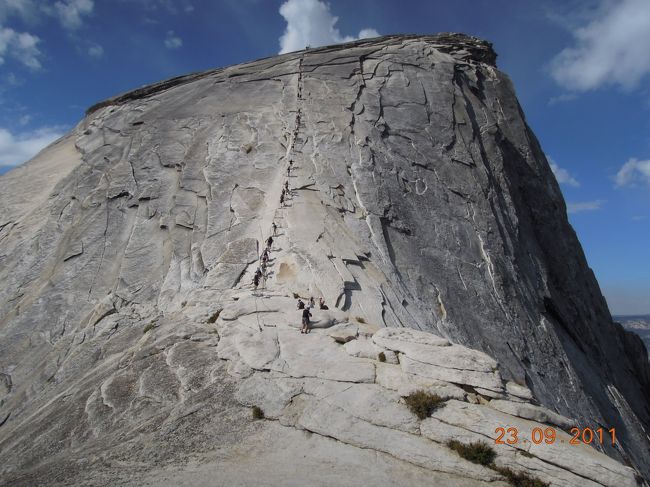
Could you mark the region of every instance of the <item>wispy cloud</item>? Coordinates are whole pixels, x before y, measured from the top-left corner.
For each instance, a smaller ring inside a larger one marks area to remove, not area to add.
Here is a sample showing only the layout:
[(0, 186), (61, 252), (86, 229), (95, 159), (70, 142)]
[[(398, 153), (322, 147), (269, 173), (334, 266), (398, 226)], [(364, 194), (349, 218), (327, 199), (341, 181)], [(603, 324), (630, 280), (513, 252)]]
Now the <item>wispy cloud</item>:
[(558, 182), (558, 183), (576, 187), (580, 187), (580, 182), (573, 177), (566, 169), (560, 167), (551, 157), (547, 155), (547, 157), (550, 166)]
[(627, 186), (646, 185), (650, 185), (650, 160), (638, 160), (635, 158), (631, 158), (622, 166), (614, 177), (615, 185), (618, 188)]
[(563, 103), (571, 101), (577, 98), (577, 95), (574, 93), (564, 93), (557, 96), (551, 97), (548, 102), (548, 105), (551, 106), (555, 105), (559, 103)]
[(165, 46), (169, 49), (176, 49), (180, 48), (183, 44), (182, 39), (176, 35), (175, 35), (174, 31), (171, 30), (167, 32), (166, 37), (164, 41)]
[(100, 58), (104, 55), (104, 50), (102, 46), (98, 44), (93, 44), (88, 47), (88, 48), (87, 52), (90, 57), (95, 58)]
[(38, 14), (40, 7), (35, 0), (2, 0), (0, 3), (0, 22), (4, 22), (9, 16), (15, 15), (27, 21), (33, 21)]
[(83, 17), (91, 14), (94, 8), (94, 4), (93, 0), (67, 0), (63, 1), (58, 1), (54, 4), (53, 11), (63, 27), (69, 30), (75, 30), (81, 27), (83, 23)]
[(30, 159), (46, 146), (63, 135), (67, 127), (57, 126), (50, 127), (43, 127), (36, 130), (15, 134), (4, 128), (0, 128), (0, 166), (14, 166), (23, 163)]
[(279, 11), (287, 23), (286, 29), (280, 38), (280, 54), (303, 49), (308, 46), (314, 47), (351, 41), (356, 39), (380, 36), (376, 29), (368, 28), (362, 29), (357, 37), (342, 35), (336, 25), (338, 18), (331, 13), (329, 5), (321, 0), (287, 0), (281, 6)]
[(573, 214), (586, 211), (593, 211), (601, 209), (602, 205), (607, 201), (604, 200), (592, 200), (594, 201), (578, 202), (567, 202), (567, 212)]
[(0, 26), (0, 65), (4, 64), (6, 58), (11, 57), (32, 70), (37, 70), (42, 67), (40, 59), (42, 55), (38, 47), (40, 40), (37, 36), (24, 32), (18, 32), (10, 28)]
[(646, 0), (601, 0), (600, 7), (596, 9), (585, 25), (574, 29), (573, 34), (575, 41), (574, 45), (563, 50), (551, 62), (551, 74), (561, 86), (574, 91), (585, 91), (595, 89), (605, 85), (618, 85), (626, 89), (635, 88), (642, 78), (650, 72), (650, 2)]

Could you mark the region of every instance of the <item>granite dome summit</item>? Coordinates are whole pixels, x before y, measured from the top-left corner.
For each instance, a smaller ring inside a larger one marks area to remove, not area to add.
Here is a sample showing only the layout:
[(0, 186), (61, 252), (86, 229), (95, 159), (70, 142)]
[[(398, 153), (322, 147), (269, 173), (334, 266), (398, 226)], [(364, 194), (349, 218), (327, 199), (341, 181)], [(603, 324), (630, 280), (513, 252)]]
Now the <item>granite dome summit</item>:
[[(614, 323), (566, 215), (565, 203), (544, 154), (526, 122), (509, 79), (496, 68), (496, 56), (488, 42), (457, 33), (428, 36), (391, 36), (302, 51), (164, 81), (96, 104), (70, 133), (0, 180), (0, 480), (11, 485), (257, 485), (261, 477), (270, 485), (396, 485), (507, 485), (499, 471), (469, 462), (448, 447), (448, 441), (489, 441), (497, 453), (495, 464), (555, 485), (637, 485), (650, 477), (650, 366), (641, 339)], [(314, 309), (314, 332), (302, 336), (294, 297), (324, 296), (329, 310)], [(569, 445), (571, 427), (616, 429), (617, 444)], [(403, 399), (419, 389), (444, 398), (444, 403), (423, 421), (409, 411)], [(254, 291), (250, 282), (273, 221), (278, 225), (265, 287)], [(534, 428), (556, 428), (558, 441), (551, 445), (526, 442)], [(495, 446), (496, 427), (518, 427), (522, 442)], [(251, 406), (262, 408), (265, 421), (251, 421)], [(278, 202), (286, 180), (291, 189), (284, 208)]]

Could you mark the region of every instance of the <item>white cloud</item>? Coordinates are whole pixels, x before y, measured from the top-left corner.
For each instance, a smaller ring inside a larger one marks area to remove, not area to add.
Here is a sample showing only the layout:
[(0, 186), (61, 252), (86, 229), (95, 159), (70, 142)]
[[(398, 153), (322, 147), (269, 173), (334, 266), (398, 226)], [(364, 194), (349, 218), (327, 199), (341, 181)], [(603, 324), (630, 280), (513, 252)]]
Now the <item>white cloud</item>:
[(286, 0), (278, 10), (287, 23), (286, 29), (280, 38), (280, 54), (303, 49), (307, 46), (314, 47), (352, 41), (359, 38), (375, 37), (380, 35), (375, 29), (366, 28), (361, 30), (357, 37), (342, 36), (336, 25), (339, 18), (331, 14), (329, 4), (319, 0)]
[(547, 155), (548, 161), (553, 173), (560, 184), (565, 184), (576, 187), (580, 187), (580, 183), (572, 176), (569, 173), (566, 169), (560, 167), (556, 163), (551, 157)]
[(39, 38), (26, 32), (17, 32), (10, 28), (0, 26), (0, 66), (4, 63), (7, 56), (12, 57), (30, 69), (37, 70), (41, 68), (41, 63), (40, 61), (41, 53), (38, 48)]
[(605, 202), (605, 200), (593, 200), (595, 201), (577, 202), (567, 202), (567, 213), (577, 213), (587, 211), (592, 211), (599, 210)]
[(573, 32), (576, 44), (561, 51), (551, 62), (551, 74), (558, 83), (568, 89), (576, 91), (585, 91), (611, 84), (619, 85), (627, 89), (636, 87), (643, 77), (650, 73), (650, 0), (602, 0), (600, 7), (587, 23)]
[(104, 50), (102, 46), (98, 44), (93, 44), (88, 48), (87, 52), (90, 57), (96, 58), (100, 58), (104, 55)]
[(23, 163), (30, 159), (46, 146), (63, 135), (65, 128), (60, 126), (54, 126), (52, 127), (44, 127), (37, 130), (17, 134), (13, 134), (4, 128), (0, 128), (0, 166), (14, 166)]
[(359, 32), (358, 39), (364, 39), (369, 38), (378, 37), (381, 35), (375, 29), (369, 28), (365, 28), (367, 29), (363, 29)]
[(22, 126), (28, 125), (31, 120), (32, 120), (32, 116), (27, 114), (22, 116), (19, 119), (19, 124)]
[(167, 32), (166, 38), (164, 42), (165, 46), (169, 49), (175, 49), (180, 48), (183, 44), (183, 42), (181, 38), (175, 35), (174, 31), (171, 30)]
[(623, 165), (614, 177), (615, 185), (618, 188), (626, 186), (634, 186), (640, 183), (650, 185), (650, 160), (642, 160), (640, 161), (634, 158), (631, 158)]
[(63, 27), (70, 30), (75, 30), (82, 26), (83, 21), (82, 16), (92, 14), (94, 6), (93, 0), (66, 0), (64, 1), (57, 1), (54, 5), (54, 11)]

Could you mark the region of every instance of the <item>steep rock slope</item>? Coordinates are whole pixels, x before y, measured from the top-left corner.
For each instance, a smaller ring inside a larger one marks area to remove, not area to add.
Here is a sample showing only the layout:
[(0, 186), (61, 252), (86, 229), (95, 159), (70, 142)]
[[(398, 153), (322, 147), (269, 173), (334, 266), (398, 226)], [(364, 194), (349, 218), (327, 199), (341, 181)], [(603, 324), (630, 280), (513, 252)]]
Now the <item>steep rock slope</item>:
[[(302, 476), (315, 479), (331, 463), (357, 475), (355, 465), (382, 459), (383, 481), (409, 478), (424, 485), (434, 471), (441, 484), (499, 482), (499, 474), (456, 458), (443, 446), (448, 439), (492, 438), (501, 421), (529, 421), (567, 426), (616, 428), (618, 444), (597, 447), (650, 477), (647, 429), (650, 424), (648, 360), (641, 340), (614, 324), (568, 220), (561, 194), (536, 139), (526, 125), (509, 80), (495, 68), (495, 55), (487, 43), (460, 35), (394, 36), (300, 52), (170, 80), (97, 104), (74, 131), (25, 165), (0, 178), (0, 369), (2, 376), (0, 448), (4, 478), (27, 485), (50, 480), (103, 484), (122, 475), (133, 482), (141, 470), (199, 465), (194, 482), (210, 478), (208, 464), (223, 472), (223, 482), (247, 483), (246, 460), (255, 454), (276, 483), (286, 483), (289, 460), (274, 457), (273, 442), (318, 450), (324, 465), (309, 454)], [(528, 450), (523, 458), (513, 447), (499, 448), (498, 462), (528, 471), (554, 484), (632, 485), (634, 473), (592, 449)], [(449, 401), (435, 416), (419, 424), (400, 400), (415, 387), (433, 388)], [(304, 337), (291, 328), (300, 322), (293, 296), (324, 296), (331, 310), (314, 312), (320, 329)], [(273, 220), (280, 226), (264, 291), (252, 292), (249, 282)], [(432, 343), (417, 334), (402, 339), (417, 346), (382, 342), (383, 327), (429, 331)], [(275, 422), (251, 423), (242, 405), (260, 405)], [(278, 203), (285, 180), (291, 187), (284, 208)], [(394, 364), (377, 363), (381, 350)], [(356, 392), (346, 397), (342, 383)]]

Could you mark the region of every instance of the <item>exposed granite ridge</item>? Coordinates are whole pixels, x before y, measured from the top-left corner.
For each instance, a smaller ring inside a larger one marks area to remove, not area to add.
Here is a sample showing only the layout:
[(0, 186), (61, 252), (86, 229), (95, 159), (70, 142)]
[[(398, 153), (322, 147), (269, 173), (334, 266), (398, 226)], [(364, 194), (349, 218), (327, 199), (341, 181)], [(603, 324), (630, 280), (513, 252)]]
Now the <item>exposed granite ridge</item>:
[(313, 48), (277, 56), (262, 58), (256, 60), (227, 67), (208, 70), (172, 78), (145, 86), (99, 102), (86, 109), (86, 116), (103, 107), (118, 105), (145, 98), (170, 88), (197, 80), (207, 76), (219, 73), (230, 68), (252, 65), (266, 60), (280, 58), (290, 60), (305, 54), (339, 51), (355, 47), (375, 44), (391, 45), (408, 40), (422, 40), (432, 43), (438, 50), (496, 67), (496, 54), (492, 48), (492, 44), (479, 38), (459, 33), (442, 33), (435, 35), (426, 35), (406, 34), (388, 35), (370, 39), (364, 39), (338, 44)]

